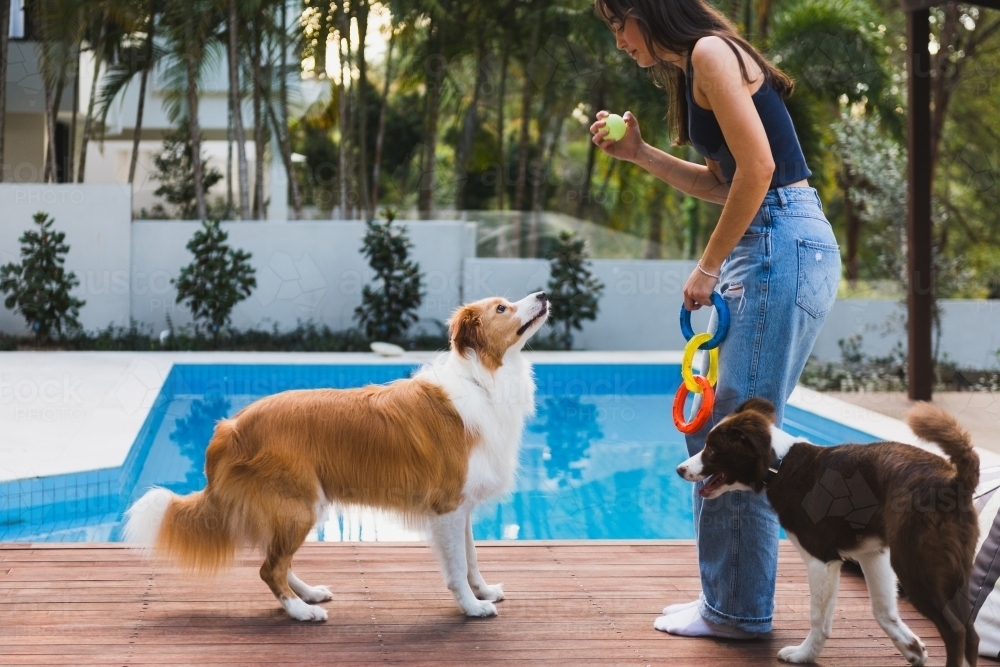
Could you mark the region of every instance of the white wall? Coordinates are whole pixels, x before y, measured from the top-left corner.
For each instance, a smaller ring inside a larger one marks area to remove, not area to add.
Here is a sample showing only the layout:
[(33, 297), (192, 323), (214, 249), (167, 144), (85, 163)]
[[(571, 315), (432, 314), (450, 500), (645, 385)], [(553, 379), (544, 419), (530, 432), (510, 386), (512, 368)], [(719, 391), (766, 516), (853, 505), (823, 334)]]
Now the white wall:
[[(176, 292), (169, 282), (193, 258), (185, 246), (200, 224), (189, 221), (131, 221), (128, 185), (32, 185), (0, 184), (0, 264), (19, 260), (19, 237), (31, 224), (32, 215), (39, 210), (49, 213), (71, 247), (65, 266), (81, 280), (74, 294), (86, 301), (80, 320), (88, 330), (127, 324), (130, 317), (156, 332), (165, 328), (168, 313), (177, 326), (192, 321), (186, 307), (175, 304)], [(365, 225), (359, 221), (223, 222), (231, 246), (251, 252), (258, 285), (253, 294), (234, 309), (233, 324), (240, 328), (293, 328), (298, 320), (313, 320), (339, 330), (350, 326), (371, 272), (360, 250)], [(575, 336), (575, 346), (595, 350), (676, 350), (684, 347), (677, 320), (682, 286), (693, 268), (693, 262), (664, 260), (598, 260), (593, 261), (593, 270), (605, 286), (598, 317)], [(549, 274), (546, 260), (475, 258), (475, 224), (458, 221), (404, 221), (414, 245), (413, 256), (424, 274), (424, 298), (419, 314), (426, 329), (435, 330), (432, 320), (444, 322), (460, 302), (501, 294), (516, 299), (547, 286)], [(905, 338), (903, 305), (894, 300), (837, 300), (813, 352), (821, 360), (840, 360), (838, 341), (854, 332), (863, 335), (866, 355), (883, 355)], [(943, 300), (944, 321), (941, 350), (963, 367), (997, 368), (1000, 345), (1000, 301)], [(28, 334), (22, 318), (0, 305), (0, 332)], [(702, 331), (708, 322), (706, 310), (694, 314), (694, 328)]]
[[(361, 288), (372, 278), (372, 272), (360, 251), (365, 228), (363, 221), (338, 222), (224, 222), (221, 227), (229, 233), (228, 244), (252, 253), (251, 263), (256, 270), (257, 287), (253, 294), (235, 307), (231, 321), (238, 328), (271, 328), (276, 322), (282, 330), (295, 327), (297, 320), (313, 320), (339, 330), (353, 325), (353, 311), (361, 302)], [(168, 313), (176, 326), (192, 322), (187, 307), (175, 303), (176, 291), (170, 282), (193, 257), (185, 246), (200, 224), (186, 221), (137, 221), (133, 223), (131, 317), (159, 331), (165, 328)], [(405, 223), (414, 246), (412, 257), (420, 263), (424, 276), (424, 298), (418, 314), (431, 331), (437, 331), (430, 320), (444, 321), (460, 302), (462, 256), (474, 250), (474, 228), (470, 223), (419, 221)]]
[[(678, 316), (683, 284), (695, 266), (693, 262), (669, 260), (592, 260), (594, 273), (605, 285), (597, 320), (584, 323), (582, 332), (575, 333), (574, 347), (590, 349), (639, 350), (681, 349), (685, 343), (679, 331)], [(854, 333), (863, 336), (863, 351), (870, 356), (884, 356), (900, 341), (906, 346), (905, 309), (900, 302), (891, 300), (839, 299), (828, 315), (813, 353), (819, 360), (832, 361), (842, 359), (838, 341)], [(997, 353), (1000, 348), (1000, 300), (944, 300), (941, 350), (960, 365), (975, 368), (994, 368), (999, 366)], [(495, 294), (504, 294), (514, 298), (547, 285), (549, 275), (547, 262), (542, 260), (470, 258), (465, 260), (465, 272), (472, 280), (466, 290), (467, 298), (473, 299)], [(692, 314), (695, 331), (705, 329), (708, 320), (701, 311)]]
[[(694, 262), (666, 260), (592, 260), (594, 273), (605, 285), (596, 321), (585, 323), (582, 332), (574, 332), (574, 347), (590, 349), (633, 350), (682, 349), (685, 342), (679, 330), (679, 310), (683, 284), (694, 268)], [(538, 289), (545, 289), (549, 279), (548, 261), (539, 259), (471, 258), (465, 260), (465, 273), (472, 279), (465, 293), (469, 301), (501, 293), (515, 300)], [(704, 329), (708, 323), (707, 311), (693, 313), (693, 326)]]
[[(131, 251), (130, 225), (131, 201), (128, 185), (70, 185), (0, 184), (0, 265), (20, 260), (20, 244), (18, 240), (25, 230), (34, 227), (33, 216), (38, 211), (47, 212), (54, 220), (54, 229), (66, 233), (65, 241), (71, 248), (66, 258), (65, 269), (75, 272), (80, 284), (72, 294), (87, 301), (80, 318), (81, 324), (87, 329), (105, 328), (109, 323), (128, 324), (130, 300), (128, 274)], [(29, 334), (22, 317), (0, 306), (0, 330), (10, 333)]]

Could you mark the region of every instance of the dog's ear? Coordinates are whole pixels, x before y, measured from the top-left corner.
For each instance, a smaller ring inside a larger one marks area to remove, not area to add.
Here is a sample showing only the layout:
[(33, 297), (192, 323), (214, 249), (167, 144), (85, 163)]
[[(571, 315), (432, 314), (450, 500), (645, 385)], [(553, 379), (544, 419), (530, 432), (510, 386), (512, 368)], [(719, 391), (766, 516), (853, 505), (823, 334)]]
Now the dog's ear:
[(464, 357), (468, 349), (479, 350), (483, 345), (482, 321), (478, 310), (469, 306), (465, 306), (456, 311), (449, 322), (449, 335), (453, 348)]
[(736, 409), (736, 413), (751, 411), (764, 415), (771, 423), (776, 423), (776, 411), (774, 405), (767, 399), (759, 397), (753, 397), (743, 403)]

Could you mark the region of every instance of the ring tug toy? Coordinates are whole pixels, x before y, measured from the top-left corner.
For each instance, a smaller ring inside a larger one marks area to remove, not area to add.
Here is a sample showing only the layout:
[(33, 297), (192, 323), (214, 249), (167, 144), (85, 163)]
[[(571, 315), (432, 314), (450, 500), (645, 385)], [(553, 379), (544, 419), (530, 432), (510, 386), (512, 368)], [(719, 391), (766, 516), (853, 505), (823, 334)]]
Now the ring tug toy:
[[(718, 379), (718, 347), (725, 338), (728, 331), (730, 319), (728, 309), (720, 294), (714, 291), (711, 298), (718, 315), (718, 324), (715, 334), (704, 333), (694, 334), (691, 323), (691, 312), (682, 305), (680, 311), (680, 321), (681, 331), (687, 341), (681, 363), (681, 373), (683, 380), (675, 396), (672, 413), (675, 425), (680, 432), (687, 434), (695, 433), (706, 424), (713, 411), (715, 398), (714, 388)], [(684, 405), (687, 397), (690, 392), (704, 395), (698, 413), (688, 422), (684, 420)], [(695, 351), (700, 350), (709, 350), (709, 359), (705, 376), (693, 374), (693, 362)]]

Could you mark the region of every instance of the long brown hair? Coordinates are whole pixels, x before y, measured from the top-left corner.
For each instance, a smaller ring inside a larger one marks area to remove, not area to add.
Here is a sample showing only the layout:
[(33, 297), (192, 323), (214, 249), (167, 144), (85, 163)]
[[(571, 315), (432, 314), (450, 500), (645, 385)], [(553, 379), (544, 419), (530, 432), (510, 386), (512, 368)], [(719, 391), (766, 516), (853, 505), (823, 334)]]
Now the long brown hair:
[(686, 96), (687, 85), (686, 72), (657, 56), (656, 47), (689, 57), (697, 41), (704, 36), (717, 36), (724, 40), (737, 57), (742, 76), (747, 83), (751, 81), (738, 44), (760, 67), (768, 84), (784, 98), (790, 96), (794, 87), (792, 79), (775, 67), (748, 42), (740, 36), (734, 25), (720, 12), (703, 0), (595, 0), (595, 11), (613, 32), (623, 27), (626, 17), (635, 18), (650, 53), (657, 62), (650, 70), (654, 83), (668, 91), (667, 120), (673, 131), (675, 145), (689, 144)]

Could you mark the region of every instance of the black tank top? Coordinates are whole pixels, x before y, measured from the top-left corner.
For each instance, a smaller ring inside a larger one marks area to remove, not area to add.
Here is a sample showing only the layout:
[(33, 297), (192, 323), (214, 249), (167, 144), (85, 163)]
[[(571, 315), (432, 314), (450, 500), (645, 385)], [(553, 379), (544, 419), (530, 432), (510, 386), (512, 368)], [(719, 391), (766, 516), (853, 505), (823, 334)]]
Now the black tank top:
[[(752, 99), (762, 122), (768, 139), (775, 167), (770, 186), (772, 188), (781, 187), (808, 178), (812, 173), (808, 168), (792, 122), (781, 95), (766, 80), (753, 95)], [(686, 98), (688, 113), (688, 132), (691, 143), (697, 152), (706, 158), (717, 161), (727, 184), (731, 184), (736, 168), (736, 163), (714, 113), (697, 105), (693, 93), (693, 72), (689, 56), (687, 65)]]

